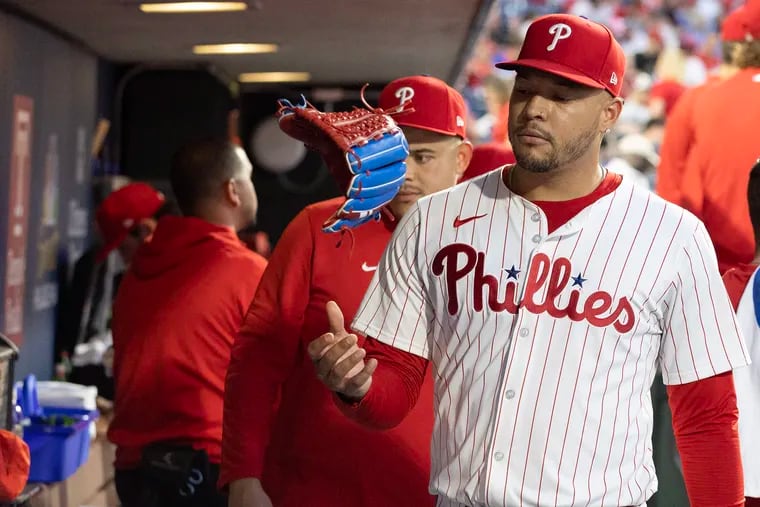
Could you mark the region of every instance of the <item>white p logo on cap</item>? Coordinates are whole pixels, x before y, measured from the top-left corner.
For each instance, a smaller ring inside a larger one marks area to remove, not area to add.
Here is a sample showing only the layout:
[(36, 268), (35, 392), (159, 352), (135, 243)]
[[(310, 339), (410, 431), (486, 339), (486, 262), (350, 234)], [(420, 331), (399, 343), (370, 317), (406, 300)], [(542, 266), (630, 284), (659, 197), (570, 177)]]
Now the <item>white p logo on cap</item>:
[(399, 100), (399, 105), (402, 106), (407, 102), (412, 99), (415, 93), (413, 88), (407, 86), (399, 88), (397, 91), (396, 89), (395, 95)]
[(564, 23), (558, 23), (551, 26), (548, 31), (550, 35), (554, 35), (552, 42), (546, 48), (549, 52), (553, 51), (556, 47), (559, 41), (565, 39), (569, 38), (572, 33), (572, 30), (570, 26)]

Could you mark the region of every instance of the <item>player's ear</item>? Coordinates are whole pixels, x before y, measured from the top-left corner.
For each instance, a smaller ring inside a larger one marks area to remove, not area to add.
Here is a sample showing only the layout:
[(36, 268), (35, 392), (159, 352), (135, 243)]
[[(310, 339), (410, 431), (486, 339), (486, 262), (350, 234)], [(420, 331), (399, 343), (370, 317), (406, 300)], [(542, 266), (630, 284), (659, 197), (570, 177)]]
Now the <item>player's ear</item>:
[(237, 181), (233, 178), (229, 178), (231, 179), (226, 180), (223, 187), (224, 195), (225, 200), (230, 204), (235, 207), (241, 206), (242, 201), (237, 188)]
[(456, 173), (457, 181), (459, 181), (463, 175), (469, 165), (472, 158), (473, 150), (473, 144), (469, 141), (465, 140), (458, 146), (457, 159), (457, 169)]
[(603, 107), (600, 113), (600, 133), (602, 134), (613, 127), (621, 113), (623, 105), (623, 99), (619, 97), (612, 97), (606, 92), (602, 92), (603, 100)]

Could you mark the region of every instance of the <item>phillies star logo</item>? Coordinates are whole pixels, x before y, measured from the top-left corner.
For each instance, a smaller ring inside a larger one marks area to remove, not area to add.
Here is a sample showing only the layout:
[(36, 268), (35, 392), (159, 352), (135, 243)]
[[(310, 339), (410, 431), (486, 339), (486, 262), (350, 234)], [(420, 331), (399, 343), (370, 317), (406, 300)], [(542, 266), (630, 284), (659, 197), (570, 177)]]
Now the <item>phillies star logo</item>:
[[(539, 253), (534, 256), (524, 280), (525, 286), (522, 299), (517, 299), (520, 270), (513, 266), (506, 270), (507, 276), (506, 285), (502, 291), (497, 277), (484, 272), (485, 253), (477, 251), (468, 244), (455, 243), (444, 247), (435, 255), (432, 265), (433, 275), (440, 276), (445, 275), (447, 287), (447, 309), (450, 315), (456, 315), (461, 308), (457, 290), (457, 282), (474, 273), (472, 309), (480, 313), (487, 303), (489, 309), (495, 312), (505, 311), (516, 315), (520, 306), (534, 314), (548, 314), (555, 318), (569, 318), (575, 322), (585, 321), (598, 328), (613, 326), (619, 333), (627, 333), (633, 328), (635, 317), (630, 301), (624, 296), (615, 301), (607, 291), (594, 291), (581, 300), (583, 285), (587, 280), (580, 271), (573, 277), (570, 259), (562, 257), (552, 260), (545, 254)], [(567, 288), (571, 290), (567, 304), (560, 306), (557, 299)], [(484, 302), (484, 288), (488, 296)]]

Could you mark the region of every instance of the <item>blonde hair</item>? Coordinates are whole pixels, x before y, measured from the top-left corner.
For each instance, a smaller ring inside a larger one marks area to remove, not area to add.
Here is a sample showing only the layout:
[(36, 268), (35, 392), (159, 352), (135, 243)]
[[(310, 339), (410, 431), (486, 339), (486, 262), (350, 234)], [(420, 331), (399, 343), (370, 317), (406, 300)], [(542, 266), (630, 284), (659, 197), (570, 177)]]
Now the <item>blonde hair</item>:
[(760, 68), (760, 40), (754, 40), (750, 42), (739, 43), (735, 55), (735, 65), (741, 69), (757, 67)]

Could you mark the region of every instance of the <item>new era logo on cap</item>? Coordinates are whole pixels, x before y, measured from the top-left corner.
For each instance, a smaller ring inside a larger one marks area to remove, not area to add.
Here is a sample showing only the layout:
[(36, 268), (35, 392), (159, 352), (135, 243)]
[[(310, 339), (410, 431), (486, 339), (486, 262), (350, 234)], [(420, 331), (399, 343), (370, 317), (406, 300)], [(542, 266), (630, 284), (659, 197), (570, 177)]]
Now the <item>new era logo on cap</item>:
[(382, 90), (379, 101), (379, 108), (389, 111), (400, 110), (406, 111), (394, 116), (396, 123), (403, 127), (411, 127), (435, 132), (447, 135), (466, 137), (466, 114), (465, 103), (461, 94), (441, 80), (430, 76), (411, 76), (395, 80), (390, 83)]
[(575, 82), (591, 87), (605, 89), (615, 96), (620, 96), (626, 64), (622, 48), (607, 27), (582, 17), (565, 14), (552, 14), (537, 18), (529, 27), (519, 55), (516, 60), (496, 64), (497, 67), (509, 70), (517, 70), (522, 67), (532, 68), (554, 74)]

